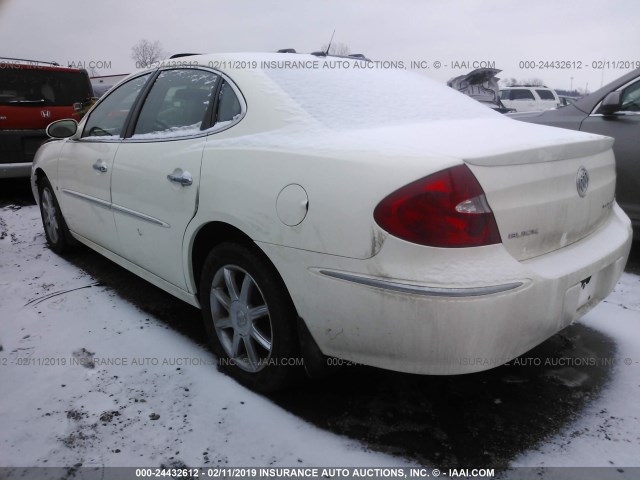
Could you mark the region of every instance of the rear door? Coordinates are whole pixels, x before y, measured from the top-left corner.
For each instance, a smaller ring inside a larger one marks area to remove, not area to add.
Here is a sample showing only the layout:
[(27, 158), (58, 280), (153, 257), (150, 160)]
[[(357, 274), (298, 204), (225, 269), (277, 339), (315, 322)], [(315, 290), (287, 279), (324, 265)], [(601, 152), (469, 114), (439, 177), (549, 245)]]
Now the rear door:
[(211, 122), (214, 97), (220, 77), (214, 72), (192, 68), (163, 70), (156, 79), (143, 104), (136, 124), (117, 152), (112, 176), (112, 207), (121, 244), (121, 255), (137, 265), (182, 289), (187, 289), (182, 264), (182, 242), (187, 225), (196, 213), (202, 156), (207, 134), (203, 129)]
[(112, 251), (118, 251), (118, 243), (113, 215), (111, 211), (111, 179), (114, 159), (121, 142), (121, 134), (125, 126), (129, 112), (150, 74), (146, 74), (132, 79), (105, 98), (91, 113), (86, 122), (80, 139), (66, 141), (60, 156), (58, 167), (59, 191), (58, 198), (69, 228), (74, 232), (99, 245)]
[(616, 199), (620, 205), (632, 219), (635, 225), (640, 225), (640, 89), (640, 79), (623, 88), (621, 110), (610, 116), (604, 116), (594, 112), (583, 120), (580, 130), (610, 136), (615, 138), (614, 148), (617, 176)]

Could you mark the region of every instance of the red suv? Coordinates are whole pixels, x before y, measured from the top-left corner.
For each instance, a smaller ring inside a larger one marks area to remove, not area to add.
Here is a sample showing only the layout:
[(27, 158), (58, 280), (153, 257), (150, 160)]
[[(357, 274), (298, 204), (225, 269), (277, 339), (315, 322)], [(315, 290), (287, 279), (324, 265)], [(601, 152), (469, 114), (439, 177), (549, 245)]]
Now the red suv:
[(54, 63), (8, 58), (0, 58), (0, 178), (26, 177), (30, 175), (31, 163), (38, 148), (48, 138), (44, 131), (48, 124), (58, 119), (69, 118), (79, 119), (86, 105), (92, 101), (93, 93), (88, 74), (85, 70), (61, 67)]

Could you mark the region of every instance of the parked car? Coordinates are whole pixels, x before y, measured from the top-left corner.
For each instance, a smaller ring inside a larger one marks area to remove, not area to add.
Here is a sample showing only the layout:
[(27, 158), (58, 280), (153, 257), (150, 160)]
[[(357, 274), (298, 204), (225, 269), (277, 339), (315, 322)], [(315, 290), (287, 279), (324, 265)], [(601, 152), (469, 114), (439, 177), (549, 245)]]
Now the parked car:
[(112, 75), (91, 77), (90, 79), (95, 97), (99, 98), (107, 92), (111, 88), (117, 84), (117, 83), (126, 78), (130, 74), (120, 74), (116, 75)]
[(505, 106), (519, 112), (540, 111), (558, 108), (561, 104), (560, 100), (555, 90), (542, 86), (535, 86), (523, 85), (521, 86), (513, 86), (500, 89), (500, 99)]
[(637, 240), (640, 236), (640, 69), (636, 69), (566, 107), (558, 110), (532, 114), (514, 114), (513, 118), (522, 121), (605, 135), (615, 138), (613, 149), (615, 154), (617, 175), (616, 200), (632, 220)]
[(54, 120), (74, 117), (79, 120), (83, 109), (90, 102), (93, 95), (87, 72), (80, 69), (61, 67), (54, 63), (0, 57), (0, 178), (28, 177), (31, 170), (31, 163), (38, 148), (48, 137), (45, 133), (46, 126)]
[(574, 103), (580, 98), (576, 97), (572, 97), (564, 95), (558, 95), (560, 103), (559, 107), (562, 107), (570, 105)]
[(467, 74), (450, 79), (447, 83), (448, 86), (463, 93), (487, 106), (492, 109), (501, 113), (515, 112), (515, 109), (510, 108), (506, 108), (500, 99), (500, 90), (498, 84), (499, 80), (496, 76), (502, 70), (490, 68), (479, 68)]
[(205, 327), (222, 368), (244, 384), (261, 391), (287, 386), (298, 374), (301, 361), (309, 372), (327, 363), (327, 357), (399, 371), (426, 374), (461, 374), (493, 368), (529, 350), (592, 308), (612, 290), (625, 265), (631, 242), (630, 222), (614, 201), (615, 172), (611, 138), (517, 122), (413, 71), (370, 70), (356, 60), (340, 59), (344, 69), (331, 69), (332, 57), (277, 53), (194, 56), (196, 66), (152, 68), (136, 73), (107, 93), (79, 123), (66, 119), (48, 125), (49, 136), (59, 139), (42, 145), (32, 169), (32, 188), (40, 206), (47, 242), (59, 254), (79, 241), (177, 297), (202, 309)]

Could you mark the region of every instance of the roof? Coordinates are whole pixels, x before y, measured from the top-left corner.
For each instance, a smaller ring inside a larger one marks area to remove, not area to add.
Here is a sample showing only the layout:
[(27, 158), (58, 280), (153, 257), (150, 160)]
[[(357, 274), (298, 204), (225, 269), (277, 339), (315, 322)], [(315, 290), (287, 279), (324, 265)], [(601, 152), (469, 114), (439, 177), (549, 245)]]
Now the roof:
[[(289, 61), (298, 63), (329, 61), (333, 59), (354, 62), (360, 62), (369, 60), (356, 56), (321, 56), (303, 53), (291, 53), (287, 52), (283, 53), (271, 52), (239, 52), (237, 53), (219, 53), (190, 55), (184, 54), (160, 61), (146, 68), (139, 70), (142, 71), (154, 70), (158, 68), (177, 66), (200, 66), (212, 68), (231, 74), (234, 71), (250, 69), (256, 70), (262, 70), (264, 65), (260, 62), (278, 62)], [(245, 63), (247, 62), (257, 62), (255, 63)]]

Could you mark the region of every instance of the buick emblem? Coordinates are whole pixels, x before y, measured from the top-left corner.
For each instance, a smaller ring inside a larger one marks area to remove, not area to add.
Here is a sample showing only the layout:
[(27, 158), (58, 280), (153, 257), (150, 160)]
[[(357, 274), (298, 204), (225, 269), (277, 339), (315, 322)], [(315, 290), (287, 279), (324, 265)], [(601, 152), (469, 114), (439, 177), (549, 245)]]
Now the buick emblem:
[(580, 167), (577, 173), (576, 179), (576, 183), (577, 191), (580, 197), (585, 197), (587, 193), (589, 185), (589, 176), (588, 172), (585, 167)]
[(43, 118), (47, 119), (51, 117), (51, 112), (47, 110), (42, 110), (40, 113), (42, 117)]

